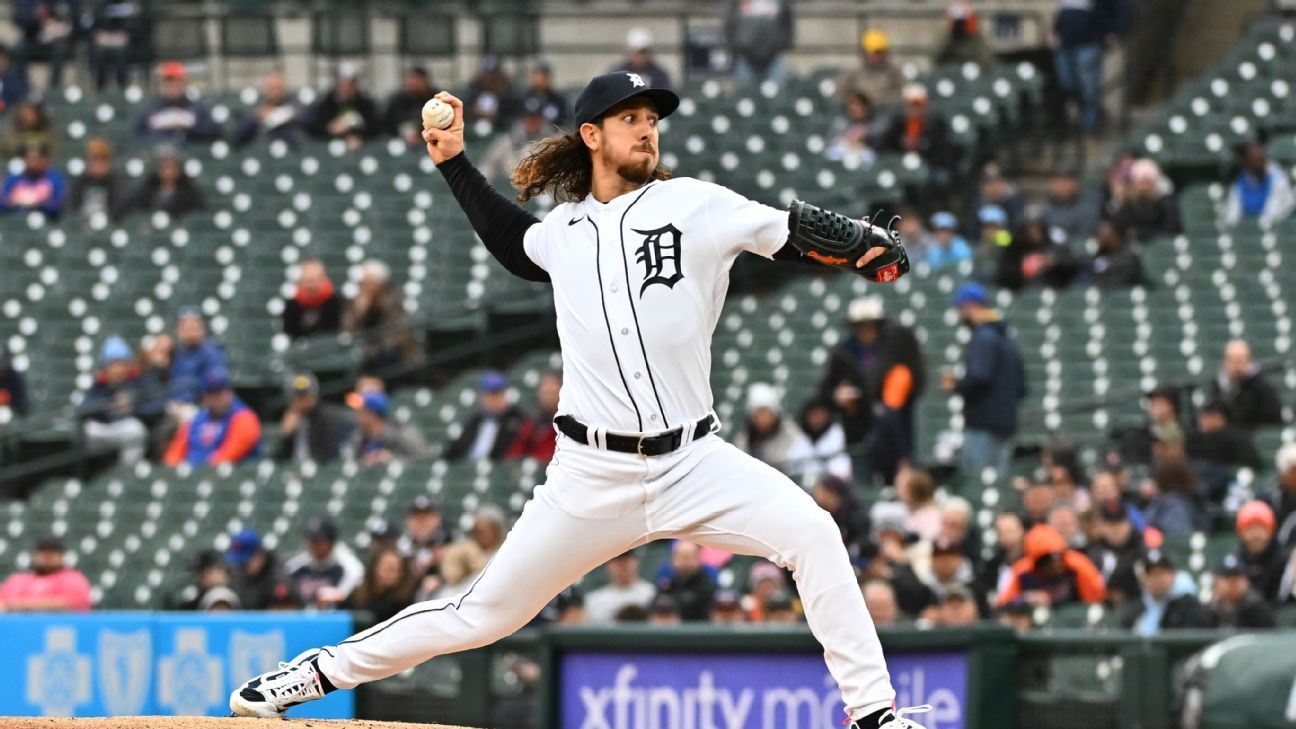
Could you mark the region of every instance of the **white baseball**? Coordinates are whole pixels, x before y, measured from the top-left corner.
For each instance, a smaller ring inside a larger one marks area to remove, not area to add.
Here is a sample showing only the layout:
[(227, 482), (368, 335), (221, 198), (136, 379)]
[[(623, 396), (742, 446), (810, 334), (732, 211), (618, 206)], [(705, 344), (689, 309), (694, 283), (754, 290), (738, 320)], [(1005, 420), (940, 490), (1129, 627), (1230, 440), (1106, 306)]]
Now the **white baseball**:
[(433, 98), (426, 102), (422, 110), (422, 117), (425, 128), (446, 129), (450, 127), (454, 119), (454, 111), (452, 107), (439, 99)]

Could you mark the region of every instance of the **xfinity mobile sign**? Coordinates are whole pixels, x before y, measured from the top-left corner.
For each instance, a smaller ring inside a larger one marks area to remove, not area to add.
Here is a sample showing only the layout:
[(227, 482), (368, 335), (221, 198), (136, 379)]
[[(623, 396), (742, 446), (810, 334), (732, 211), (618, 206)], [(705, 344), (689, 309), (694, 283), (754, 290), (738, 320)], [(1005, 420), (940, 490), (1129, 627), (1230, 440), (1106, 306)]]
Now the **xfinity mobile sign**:
[[(572, 652), (564, 653), (560, 660), (560, 725), (566, 729), (841, 729), (845, 714), (840, 695), (820, 655), (790, 654), (653, 654)], [(889, 654), (887, 658), (899, 707), (932, 704), (933, 711), (915, 718), (930, 729), (963, 729), (967, 694), (966, 657), (959, 652)]]

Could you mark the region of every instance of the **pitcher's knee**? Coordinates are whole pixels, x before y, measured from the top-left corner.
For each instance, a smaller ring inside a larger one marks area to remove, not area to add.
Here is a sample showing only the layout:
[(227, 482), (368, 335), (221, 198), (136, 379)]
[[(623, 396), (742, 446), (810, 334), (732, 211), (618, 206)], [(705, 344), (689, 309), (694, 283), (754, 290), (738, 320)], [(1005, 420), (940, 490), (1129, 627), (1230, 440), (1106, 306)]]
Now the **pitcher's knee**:
[(816, 506), (788, 515), (784, 522), (785, 532), (780, 551), (795, 565), (807, 558), (813, 559), (818, 555), (844, 549), (843, 543), (839, 529), (829, 514)]
[(461, 616), (470, 625), (474, 638), (489, 643), (512, 634), (527, 624), (539, 610), (527, 611), (519, 608), (517, 603), (496, 603), (489, 605), (468, 602), (460, 607)]

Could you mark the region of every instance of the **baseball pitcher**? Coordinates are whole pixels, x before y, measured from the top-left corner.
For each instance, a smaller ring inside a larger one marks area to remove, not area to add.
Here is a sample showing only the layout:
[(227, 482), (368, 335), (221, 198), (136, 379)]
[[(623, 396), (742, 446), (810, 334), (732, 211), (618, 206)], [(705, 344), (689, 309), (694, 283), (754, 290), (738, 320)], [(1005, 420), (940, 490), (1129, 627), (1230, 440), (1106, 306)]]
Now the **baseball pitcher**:
[(555, 426), (559, 435), (555, 457), (502, 547), (467, 590), (451, 599), (419, 603), (339, 644), (311, 650), (240, 686), (230, 697), (235, 715), (277, 718), (293, 706), (404, 671), (435, 656), (484, 646), (523, 627), (556, 594), (611, 557), (653, 540), (681, 538), (723, 550), (765, 558), (792, 569), (810, 628), (820, 643), (855, 729), (921, 729), (904, 715), (927, 707), (897, 711), (884, 656), (838, 530), (807, 493), (779, 472), (720, 439), (710, 386), (711, 340), (727, 291), (730, 267), (743, 251), (779, 260), (812, 260), (889, 283), (909, 271), (908, 258), (895, 233), (796, 201), (785, 212), (753, 202), (723, 187), (691, 178), (675, 178), (659, 164), (658, 121), (674, 112), (680, 101), (670, 90), (651, 88), (637, 73), (616, 72), (593, 78), (575, 101), (576, 131), (538, 141), (511, 177), (522, 201), (546, 192), (563, 201), (540, 220), (492, 189), (464, 152), (463, 104), (445, 91), (435, 97), (454, 109), (445, 129), (425, 124), (427, 150), (482, 241), (503, 267), (519, 278), (552, 283), (564, 374)]

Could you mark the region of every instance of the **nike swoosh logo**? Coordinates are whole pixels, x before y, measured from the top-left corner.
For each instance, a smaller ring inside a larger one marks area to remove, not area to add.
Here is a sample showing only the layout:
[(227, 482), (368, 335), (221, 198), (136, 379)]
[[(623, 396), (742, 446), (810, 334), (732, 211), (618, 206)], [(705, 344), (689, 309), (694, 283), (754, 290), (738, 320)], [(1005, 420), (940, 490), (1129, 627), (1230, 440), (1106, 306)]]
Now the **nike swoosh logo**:
[(568, 224), (570, 226), (574, 225), (581, 221), (584, 217), (583, 215), (574, 218), (569, 221)]

